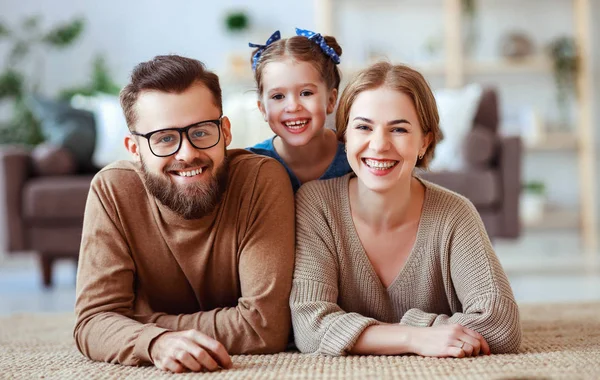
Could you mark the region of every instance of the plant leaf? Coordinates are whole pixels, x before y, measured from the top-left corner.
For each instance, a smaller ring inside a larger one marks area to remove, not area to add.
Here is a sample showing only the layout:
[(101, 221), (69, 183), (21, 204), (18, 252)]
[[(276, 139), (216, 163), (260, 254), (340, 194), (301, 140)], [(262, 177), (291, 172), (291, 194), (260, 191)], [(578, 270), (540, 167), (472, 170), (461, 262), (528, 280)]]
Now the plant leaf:
[(11, 35), (11, 32), (8, 28), (4, 23), (0, 22), (0, 38), (6, 37)]
[(33, 15), (24, 19), (22, 23), (22, 26), (25, 31), (32, 32), (38, 29), (41, 20), (41, 16), (39, 15)]
[(72, 21), (58, 26), (49, 31), (42, 39), (43, 42), (55, 47), (60, 48), (68, 46), (72, 43), (80, 36), (83, 31), (85, 22), (83, 18), (79, 18)]
[(120, 91), (120, 87), (112, 80), (108, 67), (105, 60), (103, 56), (99, 55), (94, 59), (93, 66), (93, 72), (92, 87), (95, 92), (100, 92), (108, 94), (118, 95)]
[(7, 97), (19, 98), (23, 95), (24, 80), (23, 76), (19, 73), (13, 70), (9, 69), (0, 75), (0, 99)]
[(15, 103), (14, 114), (12, 120), (8, 125), (3, 125), (0, 129), (0, 143), (5, 144), (24, 144), (34, 146), (44, 141), (44, 138), (38, 121), (36, 121), (32, 114), (23, 101), (18, 101)]
[(28, 54), (30, 50), (30, 46), (27, 42), (22, 40), (17, 40), (13, 46), (9, 54), (8, 61), (9, 65), (14, 66), (20, 61)]

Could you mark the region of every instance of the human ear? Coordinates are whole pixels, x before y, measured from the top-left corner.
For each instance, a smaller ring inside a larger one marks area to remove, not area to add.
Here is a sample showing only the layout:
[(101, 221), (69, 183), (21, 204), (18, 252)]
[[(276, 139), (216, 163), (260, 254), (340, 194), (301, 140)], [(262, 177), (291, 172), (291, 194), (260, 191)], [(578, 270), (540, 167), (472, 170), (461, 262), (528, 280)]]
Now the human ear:
[(232, 140), (231, 127), (230, 121), (227, 116), (223, 116), (221, 123), (221, 128), (226, 148), (230, 144)]
[(331, 114), (334, 111), (337, 100), (338, 93), (337, 89), (332, 89), (329, 94), (327, 106), (327, 114)]
[(136, 140), (133, 135), (130, 134), (126, 136), (125, 135), (124, 142), (126, 148), (130, 153), (131, 154), (134, 161), (138, 161), (140, 160), (139, 147)]
[(423, 138), (422, 144), (419, 155), (424, 155), (427, 151), (428, 148), (432, 141), (433, 137), (433, 136), (432, 132), (428, 132)]
[(264, 105), (261, 100), (257, 100), (257, 106), (261, 113), (263, 117), (264, 121), (267, 121), (267, 117), (265, 107), (264, 109)]

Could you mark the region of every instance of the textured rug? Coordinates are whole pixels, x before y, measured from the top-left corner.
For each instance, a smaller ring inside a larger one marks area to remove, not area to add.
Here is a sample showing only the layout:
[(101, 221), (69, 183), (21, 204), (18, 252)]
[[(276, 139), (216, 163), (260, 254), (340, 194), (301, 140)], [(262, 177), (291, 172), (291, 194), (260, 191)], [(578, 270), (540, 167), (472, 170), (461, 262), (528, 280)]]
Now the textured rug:
[(407, 356), (384, 357), (380, 356), (335, 358), (288, 353), (274, 355), (234, 356), (234, 369), (213, 373), (173, 375), (151, 367), (137, 368), (93, 362), (85, 358), (76, 350), (72, 337), (73, 314), (20, 314), (0, 318), (0, 378), (85, 379), (89, 378), (144, 379), (167, 377), (187, 378), (193, 376), (211, 378), (245, 379), (310, 379), (314, 378), (333, 379), (378, 379), (395, 378), (418, 379), (436, 378), (453, 379), (577, 379), (581, 378), (600, 379), (600, 303), (536, 305), (521, 305), (521, 310), (524, 339), (519, 353), (511, 355), (495, 355), (483, 357), (460, 359), (442, 359)]

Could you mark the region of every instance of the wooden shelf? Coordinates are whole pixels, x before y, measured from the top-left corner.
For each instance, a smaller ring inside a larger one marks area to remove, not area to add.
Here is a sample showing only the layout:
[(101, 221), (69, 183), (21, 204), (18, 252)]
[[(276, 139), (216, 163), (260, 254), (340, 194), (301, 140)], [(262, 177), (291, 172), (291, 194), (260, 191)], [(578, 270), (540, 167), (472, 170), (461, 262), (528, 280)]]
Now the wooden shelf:
[(556, 207), (548, 207), (544, 212), (543, 216), (539, 221), (523, 223), (523, 227), (530, 230), (545, 230), (568, 229), (576, 229), (580, 228), (581, 217), (577, 211), (573, 210), (563, 209)]
[[(595, 129), (593, 114), (594, 109), (593, 72), (591, 62), (593, 38), (591, 22), (593, 18), (591, 0), (573, 0), (572, 4), (573, 28), (573, 37), (577, 44), (580, 57), (577, 81), (577, 128), (572, 135), (549, 134), (541, 141), (524, 148), (532, 152), (576, 152), (578, 159), (579, 191), (579, 213), (549, 212), (546, 223), (551, 225), (572, 224), (581, 229), (582, 242), (586, 252), (599, 257), (597, 232), (596, 177), (598, 172), (596, 168)], [(550, 59), (540, 53), (522, 60), (488, 59), (473, 59), (465, 54), (463, 30), (465, 23), (461, 0), (442, 0), (444, 57), (442, 62), (422, 63), (407, 63), (427, 76), (441, 76), (447, 88), (459, 88), (470, 82), (474, 76), (518, 75), (525, 80), (534, 75), (552, 76), (552, 65)], [(314, 0), (316, 29), (325, 34), (336, 35), (334, 18), (338, 12), (336, 8), (344, 0)], [(544, 2), (540, 2), (540, 12), (546, 6)], [(371, 2), (363, 2), (361, 6), (370, 6)], [(518, 12), (518, 3), (512, 5)], [(345, 75), (351, 72), (342, 69)], [(499, 83), (503, 78), (495, 78)]]
[(554, 132), (545, 135), (538, 141), (534, 143), (525, 144), (525, 148), (529, 151), (535, 152), (554, 151), (574, 151), (578, 149), (579, 145), (578, 139), (576, 135), (572, 133), (562, 133)]
[[(431, 62), (418, 62), (414, 63), (408, 62), (390, 62), (393, 64), (403, 64), (408, 66), (418, 71), (425, 76), (434, 75), (445, 75), (445, 66), (443, 62), (437, 62), (433, 61)], [(364, 65), (360, 65), (352, 64), (347, 65), (341, 64), (340, 69), (345, 78), (349, 78), (355, 75), (359, 71), (369, 66), (370, 63), (366, 63)], [(373, 60), (372, 64), (378, 61), (377, 60)]]
[(517, 60), (501, 59), (503, 58), (486, 60), (467, 60), (465, 63), (465, 73), (469, 75), (487, 75), (510, 74), (527, 74), (536, 73), (547, 74), (552, 72), (552, 67), (551, 62), (546, 56), (533, 56)]

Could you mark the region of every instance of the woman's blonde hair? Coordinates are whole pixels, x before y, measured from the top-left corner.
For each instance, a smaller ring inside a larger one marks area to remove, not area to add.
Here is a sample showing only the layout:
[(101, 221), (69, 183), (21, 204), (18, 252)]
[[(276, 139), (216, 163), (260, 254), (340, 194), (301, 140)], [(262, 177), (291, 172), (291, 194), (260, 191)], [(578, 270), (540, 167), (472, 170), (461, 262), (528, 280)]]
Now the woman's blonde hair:
[(424, 135), (431, 133), (432, 138), (423, 157), (418, 159), (416, 167), (426, 169), (434, 154), (437, 143), (442, 140), (443, 136), (439, 126), (439, 117), (435, 98), (427, 82), (419, 72), (405, 65), (393, 65), (387, 62), (378, 62), (361, 71), (352, 78), (342, 93), (336, 115), (336, 121), (337, 137), (339, 141), (345, 142), (345, 136), (348, 123), (350, 110), (357, 96), (362, 92), (384, 87), (406, 94), (412, 99)]

